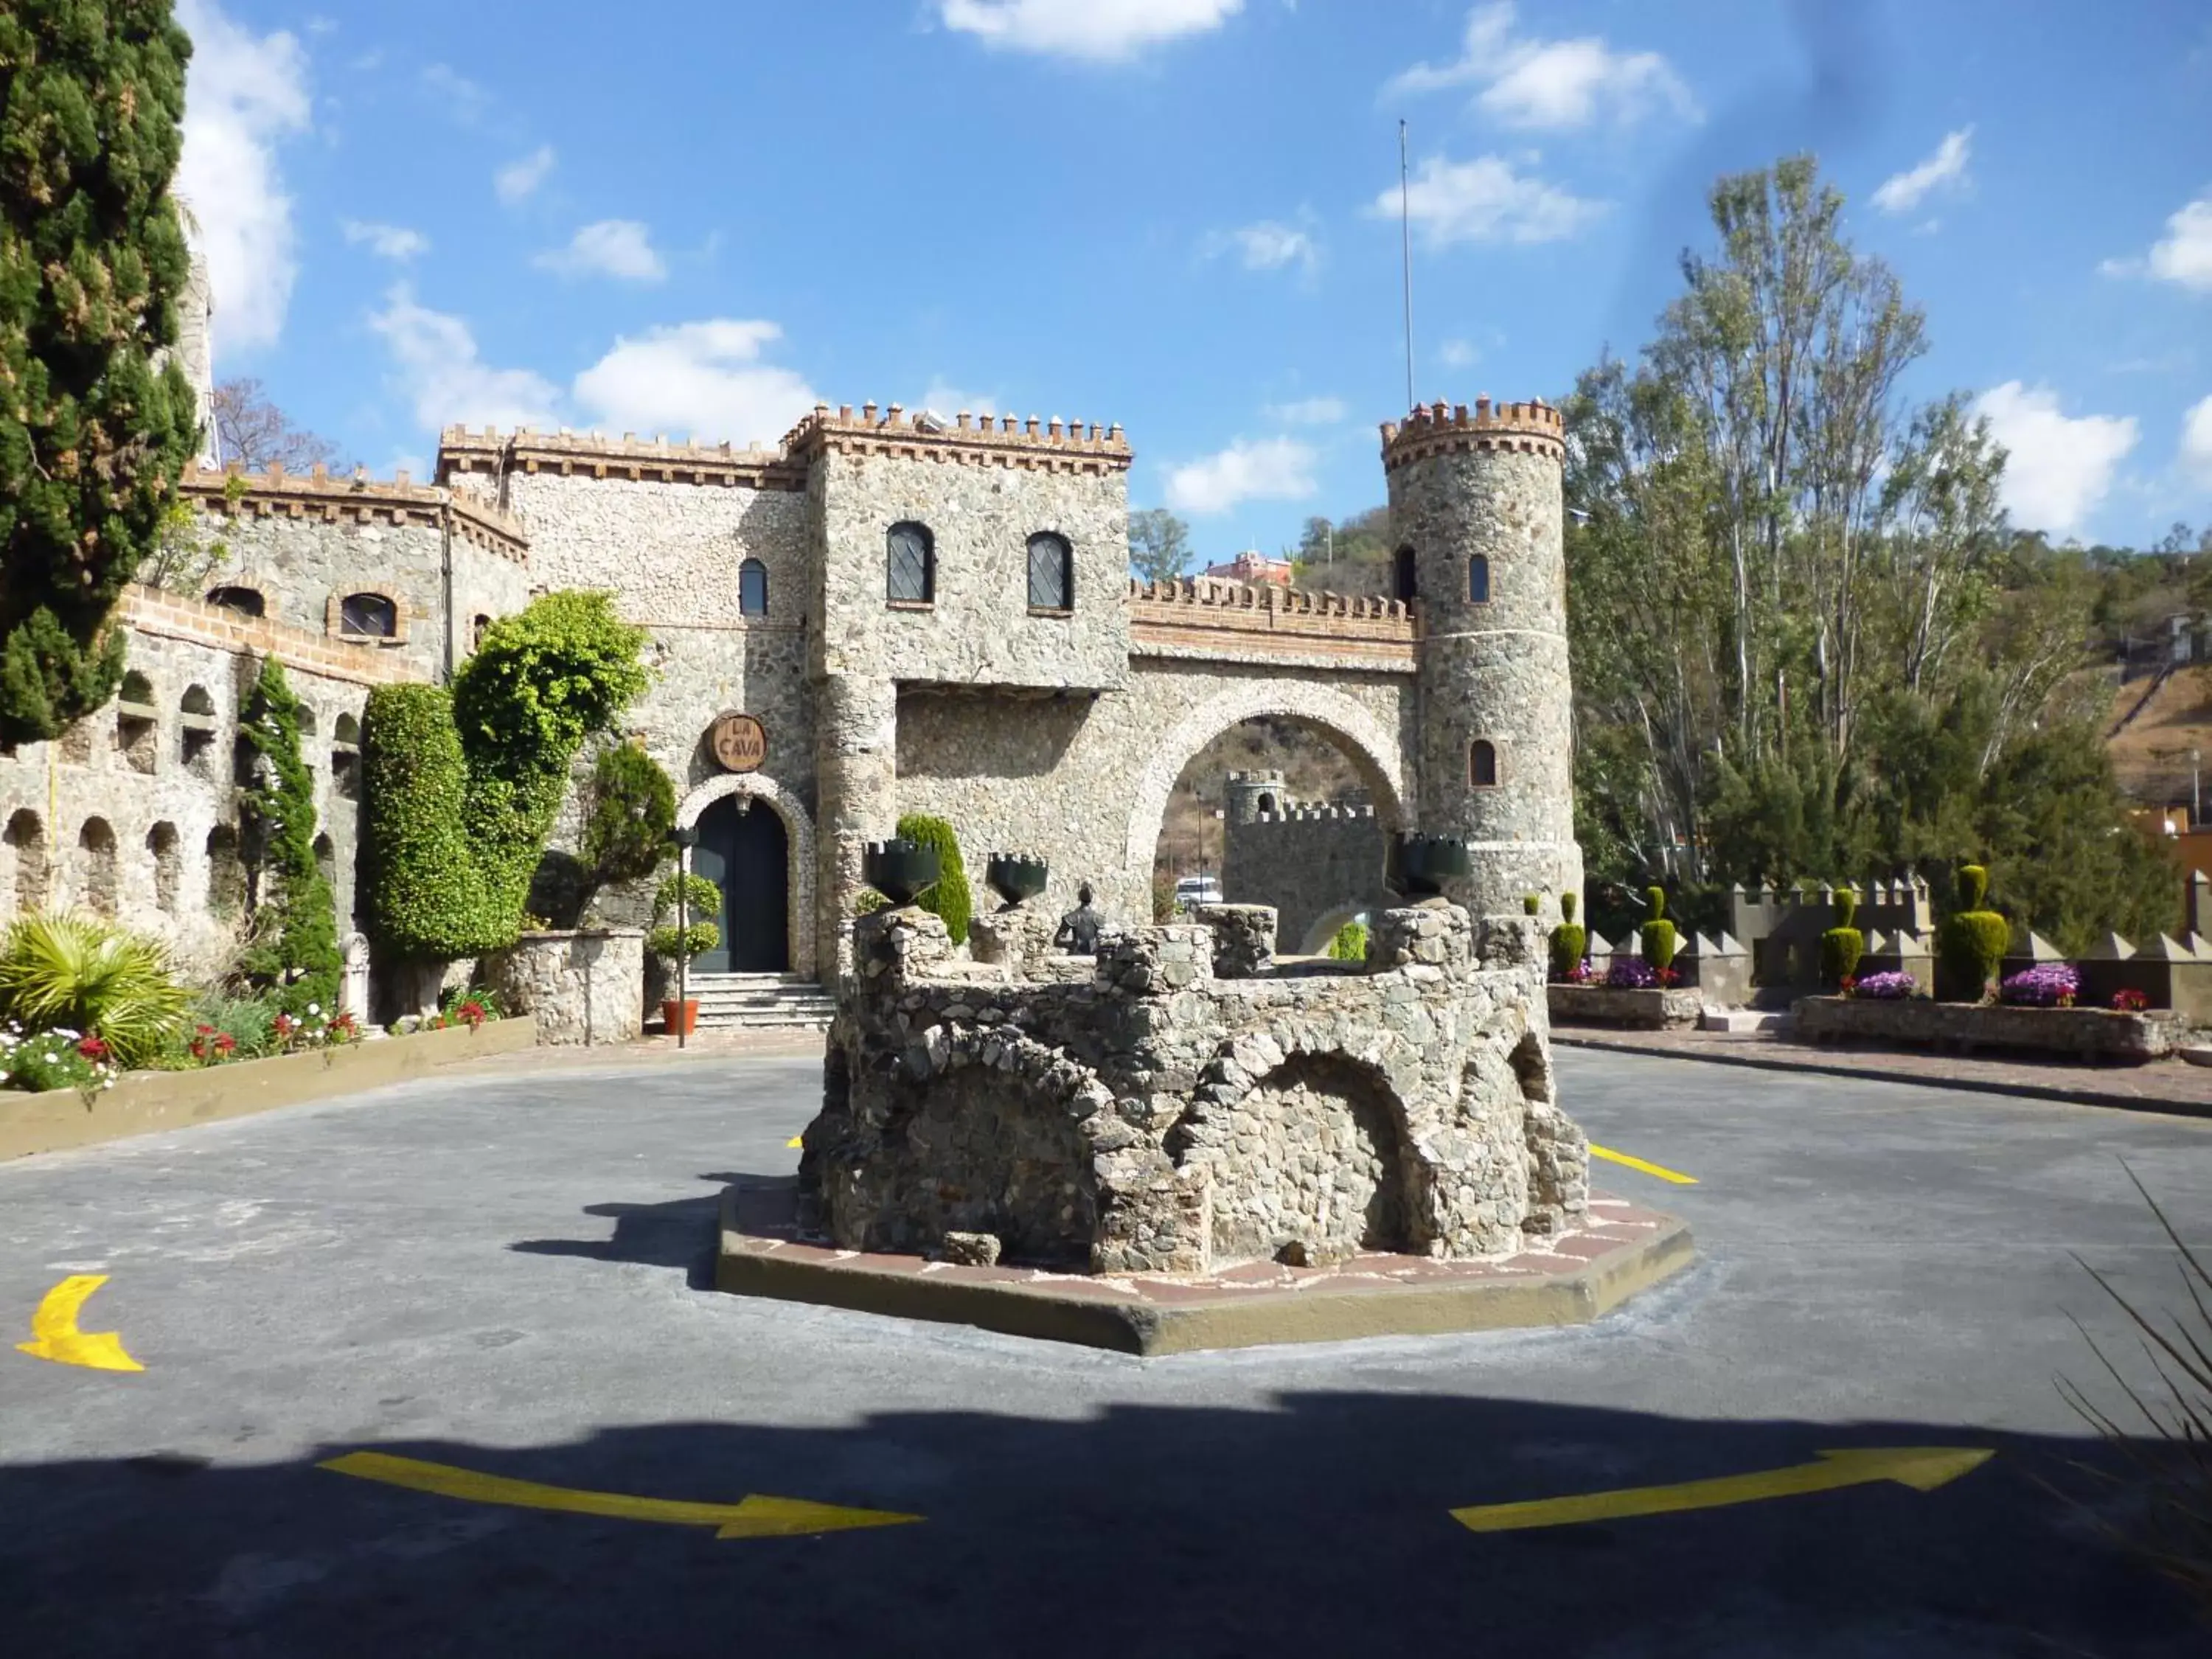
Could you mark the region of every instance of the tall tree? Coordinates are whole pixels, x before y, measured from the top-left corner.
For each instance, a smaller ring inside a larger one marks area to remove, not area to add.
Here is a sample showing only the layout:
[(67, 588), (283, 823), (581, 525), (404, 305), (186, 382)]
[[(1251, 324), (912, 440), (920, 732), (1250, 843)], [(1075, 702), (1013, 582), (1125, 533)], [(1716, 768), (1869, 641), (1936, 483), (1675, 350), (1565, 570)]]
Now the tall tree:
[(253, 938), (242, 959), (248, 975), (276, 988), (288, 1012), (301, 1018), (312, 1008), (333, 1016), (343, 966), (331, 884), (320, 867), (314, 848), (317, 825), (314, 778), (301, 753), (298, 704), (280, 661), (264, 658), (240, 723), (241, 734), (258, 756), (253, 781), (244, 793), (243, 805), (270, 884), (253, 921)]
[(1165, 507), (1133, 511), (1129, 516), (1130, 568), (1139, 581), (1156, 582), (1171, 580), (1183, 574), (1190, 559), (1188, 524)]
[(337, 453), (335, 443), (311, 431), (294, 425), (288, 415), (265, 397), (260, 380), (244, 377), (220, 382), (213, 390), (212, 408), (220, 458), (227, 465), (235, 463), (249, 472), (264, 471), (273, 461), (291, 472), (306, 472), (317, 464), (331, 465)]
[(168, 186), (179, 160), (188, 42), (165, 0), (12, 0), (0, 9), (0, 744), (49, 738), (111, 696), (122, 672), (122, 638), (105, 627), (120, 590), (153, 548), (198, 432), (191, 390), (173, 362), (157, 368), (156, 354), (177, 338), (177, 301), (189, 276), (185, 243)]

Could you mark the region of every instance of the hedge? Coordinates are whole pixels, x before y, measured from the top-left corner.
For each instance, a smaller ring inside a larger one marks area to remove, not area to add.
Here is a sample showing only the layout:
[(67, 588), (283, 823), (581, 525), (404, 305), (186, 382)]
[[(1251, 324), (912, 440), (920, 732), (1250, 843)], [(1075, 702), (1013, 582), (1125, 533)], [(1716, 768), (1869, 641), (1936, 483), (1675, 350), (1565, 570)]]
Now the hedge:
[(939, 817), (909, 813), (897, 819), (896, 836), (939, 850), (940, 863), (939, 878), (933, 888), (918, 900), (921, 907), (939, 915), (945, 923), (951, 941), (956, 946), (967, 940), (973, 905), (957, 840), (951, 823)]

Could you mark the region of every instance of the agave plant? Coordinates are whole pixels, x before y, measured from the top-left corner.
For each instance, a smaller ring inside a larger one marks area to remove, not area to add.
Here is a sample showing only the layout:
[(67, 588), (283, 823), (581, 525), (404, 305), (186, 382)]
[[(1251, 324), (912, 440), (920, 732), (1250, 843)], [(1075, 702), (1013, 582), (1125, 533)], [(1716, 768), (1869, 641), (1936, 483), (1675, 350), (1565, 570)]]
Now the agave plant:
[(100, 1037), (124, 1066), (140, 1065), (159, 1052), (185, 1017), (188, 993), (177, 981), (167, 951), (159, 943), (90, 915), (31, 915), (15, 920), (0, 937), (0, 1013), (32, 1030), (67, 1028)]

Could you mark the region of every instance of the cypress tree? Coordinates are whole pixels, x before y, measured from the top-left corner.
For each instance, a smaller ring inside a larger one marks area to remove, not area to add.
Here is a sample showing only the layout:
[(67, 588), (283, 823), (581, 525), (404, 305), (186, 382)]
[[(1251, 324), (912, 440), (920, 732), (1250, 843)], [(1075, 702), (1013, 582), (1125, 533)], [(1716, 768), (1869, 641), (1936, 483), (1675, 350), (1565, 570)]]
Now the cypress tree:
[(300, 752), (299, 705), (279, 661), (264, 658), (241, 724), (242, 735), (261, 757), (256, 781), (246, 792), (244, 807), (263, 847), (263, 870), (273, 880), (273, 890), (255, 919), (255, 941), (243, 963), (250, 975), (276, 986), (287, 1012), (304, 1017), (312, 1003), (326, 1017), (334, 1014), (343, 961), (337, 941), (335, 896), (313, 854), (316, 823), (313, 776)]
[(155, 355), (178, 337), (178, 299), (189, 277), (187, 247), (168, 187), (180, 154), (188, 38), (172, 19), (169, 0), (10, 0), (0, 8), (0, 744), (47, 739), (111, 697), (122, 674), (123, 640), (106, 625), (122, 588), (152, 550), (197, 434), (191, 390), (173, 362), (157, 370)]

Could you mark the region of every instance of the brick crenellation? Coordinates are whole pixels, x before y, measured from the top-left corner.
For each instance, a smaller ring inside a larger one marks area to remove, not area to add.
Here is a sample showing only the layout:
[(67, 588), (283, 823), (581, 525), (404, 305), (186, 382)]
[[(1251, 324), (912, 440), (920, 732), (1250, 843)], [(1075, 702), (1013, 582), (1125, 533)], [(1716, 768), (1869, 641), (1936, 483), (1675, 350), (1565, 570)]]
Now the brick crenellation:
[(1449, 453), (1509, 450), (1547, 455), (1554, 459), (1564, 459), (1564, 423), (1560, 410), (1539, 400), (1493, 405), (1486, 397), (1478, 398), (1474, 405), (1449, 405), (1442, 401), (1413, 409), (1403, 422), (1381, 423), (1382, 458), (1386, 473), (1410, 461)]
[(435, 485), (416, 485), (404, 470), (389, 481), (374, 479), (362, 468), (349, 475), (334, 475), (319, 463), (306, 474), (294, 473), (273, 461), (264, 471), (251, 474), (234, 465), (220, 471), (188, 467), (180, 478), (180, 490), (210, 513), (229, 517), (241, 516), (436, 527), (446, 525), (469, 544), (520, 563), (528, 562), (529, 538), (521, 524), (502, 510)]
[(908, 411), (896, 403), (883, 408), (868, 402), (856, 414), (852, 406), (820, 404), (783, 437), (783, 453), (796, 460), (829, 451), (1041, 471), (1092, 474), (1124, 471), (1133, 454), (1121, 425), (1029, 417), (980, 416), (960, 410), (948, 421), (927, 410)]

